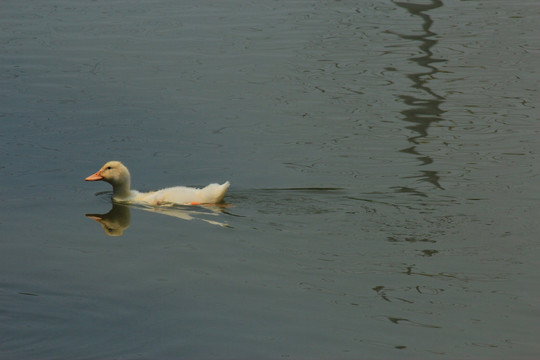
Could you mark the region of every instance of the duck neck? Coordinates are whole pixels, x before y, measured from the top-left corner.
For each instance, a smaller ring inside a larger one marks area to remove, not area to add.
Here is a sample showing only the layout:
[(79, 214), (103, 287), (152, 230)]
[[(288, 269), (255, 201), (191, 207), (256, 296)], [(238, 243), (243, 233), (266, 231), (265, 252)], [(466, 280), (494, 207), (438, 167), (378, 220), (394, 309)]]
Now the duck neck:
[(130, 185), (130, 181), (131, 180), (127, 179), (128, 180), (120, 183), (113, 184), (113, 198), (116, 199), (120, 200), (129, 198), (131, 194)]

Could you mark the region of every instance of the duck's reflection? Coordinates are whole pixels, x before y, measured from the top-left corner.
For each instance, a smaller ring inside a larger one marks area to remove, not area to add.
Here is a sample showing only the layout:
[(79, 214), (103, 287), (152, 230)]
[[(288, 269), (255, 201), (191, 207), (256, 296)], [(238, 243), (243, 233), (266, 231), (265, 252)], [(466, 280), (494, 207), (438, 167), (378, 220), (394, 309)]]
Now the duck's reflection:
[(130, 224), (130, 210), (128, 206), (113, 203), (113, 207), (108, 213), (104, 214), (86, 214), (86, 216), (100, 223), (104, 230), (107, 235), (112, 236), (120, 236), (123, 234), (124, 230), (128, 228)]
[[(160, 206), (156, 207), (146, 206), (136, 206), (137, 209), (153, 212), (157, 212), (166, 215), (171, 216), (185, 220), (199, 220), (214, 225), (229, 227), (226, 223), (204, 218), (210, 216), (218, 216), (223, 214), (223, 209), (226, 205), (219, 206), (214, 205), (212, 206)], [(129, 227), (131, 221), (130, 210), (131, 205), (126, 205), (113, 202), (111, 210), (105, 214), (86, 214), (86, 216), (100, 223), (107, 235), (112, 236), (121, 236), (125, 230)]]

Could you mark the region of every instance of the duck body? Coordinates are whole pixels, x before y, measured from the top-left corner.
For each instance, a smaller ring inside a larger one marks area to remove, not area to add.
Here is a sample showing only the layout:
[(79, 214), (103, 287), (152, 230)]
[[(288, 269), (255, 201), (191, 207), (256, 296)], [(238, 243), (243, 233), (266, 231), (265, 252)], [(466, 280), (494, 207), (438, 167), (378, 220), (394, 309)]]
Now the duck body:
[(130, 182), (131, 180), (129, 170), (120, 161), (109, 161), (96, 173), (87, 177), (85, 181), (105, 181), (109, 183), (113, 186), (113, 200), (117, 202), (130, 203), (140, 203), (150, 205), (177, 204), (184, 205), (214, 204), (222, 201), (230, 185), (228, 181), (222, 184), (211, 184), (203, 188), (194, 188), (182, 186), (172, 187), (145, 193), (130, 189)]

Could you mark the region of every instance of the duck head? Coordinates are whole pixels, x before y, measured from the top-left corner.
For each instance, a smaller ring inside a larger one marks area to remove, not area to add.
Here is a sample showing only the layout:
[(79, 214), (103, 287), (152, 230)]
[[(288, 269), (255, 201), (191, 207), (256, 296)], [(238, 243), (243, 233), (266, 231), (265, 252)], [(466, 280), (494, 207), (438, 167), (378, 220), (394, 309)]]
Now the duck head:
[(110, 183), (113, 187), (113, 199), (123, 199), (129, 197), (130, 193), (130, 174), (128, 169), (120, 161), (109, 161), (98, 171), (84, 179), (87, 181), (104, 181)]

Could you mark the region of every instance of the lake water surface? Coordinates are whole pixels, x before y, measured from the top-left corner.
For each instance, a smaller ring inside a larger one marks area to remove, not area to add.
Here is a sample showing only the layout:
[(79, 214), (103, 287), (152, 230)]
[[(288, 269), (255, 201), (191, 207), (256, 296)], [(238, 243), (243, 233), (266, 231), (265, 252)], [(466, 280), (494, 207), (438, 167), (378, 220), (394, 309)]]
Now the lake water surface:
[[(537, 359), (540, 355), (539, 203), (540, 199), (540, 92), (540, 6), (536, 0), (294, 1), (176, 1), (32, 0), (3, 2), (0, 17), (0, 359), (18, 359)], [(202, 186), (212, 182), (232, 181), (225, 206), (149, 208), (112, 205), (109, 184), (84, 182), (84, 178), (110, 160), (122, 160), (131, 170), (133, 188), (147, 190), (176, 185)], [(86, 215), (101, 214), (102, 225)]]

